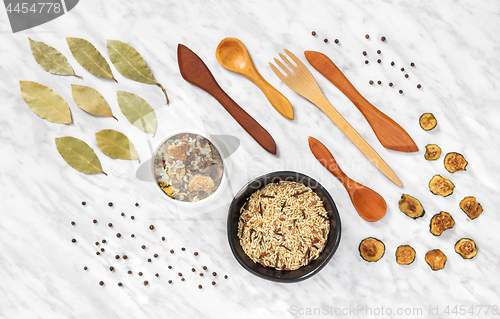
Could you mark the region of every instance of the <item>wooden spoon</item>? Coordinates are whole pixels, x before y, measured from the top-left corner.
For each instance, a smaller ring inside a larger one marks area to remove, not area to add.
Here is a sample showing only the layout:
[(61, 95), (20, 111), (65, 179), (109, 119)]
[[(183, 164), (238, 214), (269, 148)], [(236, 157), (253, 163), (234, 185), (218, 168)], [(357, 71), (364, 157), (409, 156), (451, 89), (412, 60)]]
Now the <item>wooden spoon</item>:
[(239, 39), (231, 37), (229, 37), (222, 40), (219, 44), (216, 50), (216, 60), (225, 68), (236, 73), (243, 75), (256, 84), (263, 92), (268, 100), (277, 111), (286, 118), (292, 120), (294, 119), (294, 111), (292, 106), (288, 99), (265, 80), (257, 70), (254, 65), (244, 44)]
[(354, 87), (350, 82), (332, 61), (325, 55), (319, 52), (311, 51), (305, 51), (306, 58), (312, 66), (324, 76), (352, 101), (352, 103), (356, 106), (366, 119), (382, 145), (388, 149), (403, 152), (418, 152), (418, 147), (406, 131), (398, 124), (388, 116), (379, 110), (364, 98)]
[(330, 151), (319, 141), (313, 137), (309, 137), (309, 145), (312, 152), (321, 164), (325, 167), (343, 184), (349, 195), (352, 203), (361, 218), (367, 221), (372, 222), (378, 221), (384, 217), (387, 210), (387, 206), (385, 200), (377, 193), (371, 189), (351, 179), (341, 170)]
[(182, 76), (185, 80), (201, 88), (214, 97), (247, 132), (265, 149), (272, 154), (276, 154), (276, 145), (274, 140), (270, 134), (252, 117), (227, 95), (218, 84), (210, 71), (203, 61), (192, 51), (184, 45), (179, 44), (177, 52), (179, 68)]

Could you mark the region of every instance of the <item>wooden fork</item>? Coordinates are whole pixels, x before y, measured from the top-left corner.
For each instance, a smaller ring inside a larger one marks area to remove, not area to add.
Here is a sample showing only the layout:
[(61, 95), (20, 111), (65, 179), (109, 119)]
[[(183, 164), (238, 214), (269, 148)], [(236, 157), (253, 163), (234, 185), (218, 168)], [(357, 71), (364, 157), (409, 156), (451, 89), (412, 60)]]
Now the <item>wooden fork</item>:
[(288, 68), (279, 60), (274, 58), (275, 63), (279, 66), (286, 75), (281, 72), (271, 63), (269, 63), (270, 67), (280, 80), (284, 83), (291, 89), (320, 108), (359, 149), (378, 169), (397, 185), (402, 187), (402, 183), (384, 160), (380, 156), (360, 135), (341, 115), (328, 101), (322, 92), (313, 76), (304, 64), (293, 54), (289, 50), (284, 49), (285, 53), (294, 61), (296, 65), (289, 61), (287, 57), (280, 52), (279, 55), (283, 61), (287, 64)]

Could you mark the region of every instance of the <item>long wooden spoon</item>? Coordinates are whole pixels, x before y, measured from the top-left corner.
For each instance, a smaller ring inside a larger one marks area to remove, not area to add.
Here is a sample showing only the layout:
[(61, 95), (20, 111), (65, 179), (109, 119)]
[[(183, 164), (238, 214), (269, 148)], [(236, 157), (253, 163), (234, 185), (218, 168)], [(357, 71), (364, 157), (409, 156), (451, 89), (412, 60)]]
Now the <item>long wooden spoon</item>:
[(265, 149), (272, 154), (276, 154), (276, 145), (274, 140), (270, 134), (253, 118), (225, 93), (218, 84), (210, 71), (203, 61), (192, 51), (180, 43), (177, 50), (178, 62), (180, 71), (183, 78), (194, 85), (199, 87), (214, 97), (247, 132)]
[(223, 67), (229, 70), (242, 75), (246, 77), (257, 85), (262, 90), (266, 97), (275, 109), (283, 116), (288, 119), (293, 120), (294, 118), (294, 111), (292, 106), (288, 99), (265, 80), (257, 70), (254, 65), (246, 48), (242, 41), (236, 38), (229, 37), (222, 40), (219, 44), (216, 50), (216, 59)]
[(331, 82), (352, 101), (352, 103), (356, 106), (366, 119), (382, 145), (388, 149), (403, 152), (418, 152), (418, 147), (406, 131), (397, 123), (366, 100), (354, 87), (333, 62), (325, 55), (319, 52), (311, 51), (305, 51), (306, 58), (312, 66)]
[(371, 189), (351, 179), (341, 170), (330, 151), (319, 141), (313, 137), (309, 137), (309, 145), (312, 152), (319, 162), (333, 174), (343, 184), (349, 195), (352, 203), (361, 218), (367, 221), (372, 222), (378, 221), (385, 216), (387, 209), (387, 205), (384, 199), (377, 193)]

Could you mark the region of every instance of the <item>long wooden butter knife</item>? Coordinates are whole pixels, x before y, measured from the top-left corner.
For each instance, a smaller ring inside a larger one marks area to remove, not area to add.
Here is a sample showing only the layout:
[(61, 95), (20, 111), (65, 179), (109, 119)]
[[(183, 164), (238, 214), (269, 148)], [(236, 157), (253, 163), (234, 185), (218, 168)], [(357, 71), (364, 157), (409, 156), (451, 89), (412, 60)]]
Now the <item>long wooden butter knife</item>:
[(382, 145), (388, 149), (403, 152), (418, 152), (418, 147), (406, 131), (397, 123), (366, 100), (354, 87), (345, 76), (331, 60), (325, 55), (319, 52), (311, 51), (305, 51), (306, 58), (312, 66), (324, 76), (352, 101), (352, 103), (356, 106), (366, 119)]
[(274, 140), (270, 134), (253, 118), (226, 94), (218, 84), (210, 71), (203, 61), (192, 51), (180, 43), (177, 50), (178, 62), (181, 75), (186, 81), (202, 89), (214, 97), (228, 112), (254, 139), (259, 144), (270, 153), (276, 154), (276, 145)]

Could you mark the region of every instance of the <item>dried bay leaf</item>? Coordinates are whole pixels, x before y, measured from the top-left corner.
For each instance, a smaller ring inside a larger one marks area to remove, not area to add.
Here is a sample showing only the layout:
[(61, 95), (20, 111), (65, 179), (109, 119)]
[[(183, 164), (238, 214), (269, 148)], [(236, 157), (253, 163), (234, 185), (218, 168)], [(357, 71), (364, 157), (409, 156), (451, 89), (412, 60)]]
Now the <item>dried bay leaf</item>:
[(28, 38), (30, 42), (31, 51), (37, 63), (46, 71), (53, 74), (60, 75), (73, 75), (77, 77), (81, 78), (81, 76), (76, 75), (73, 69), (64, 55), (53, 47), (49, 46), (42, 42), (35, 41), (30, 38)]
[(123, 114), (128, 120), (131, 124), (135, 126), (145, 133), (152, 133), (154, 138), (157, 126), (157, 122), (156, 115), (153, 108), (143, 99), (137, 95), (129, 92), (121, 91), (117, 91), (117, 100), (120, 108)]
[(78, 107), (87, 112), (94, 115), (99, 116), (114, 117), (118, 122), (118, 119), (113, 115), (108, 103), (100, 93), (96, 90), (91, 87), (72, 84), (72, 95), (74, 100)]
[(135, 81), (147, 84), (155, 84), (160, 87), (165, 95), (166, 100), (166, 104), (168, 104), (168, 99), (166, 91), (161, 84), (156, 81), (145, 61), (136, 49), (126, 43), (116, 40), (109, 40), (108, 38), (107, 43), (108, 54), (112, 63), (118, 71), (124, 76)]
[(67, 42), (72, 54), (79, 64), (83, 66), (86, 70), (95, 75), (102, 78), (111, 79), (117, 82), (112, 73), (111, 69), (109, 65), (101, 53), (96, 49), (94, 45), (85, 39), (68, 37), (66, 38)]
[(115, 130), (109, 129), (105, 129), (95, 133), (97, 144), (99, 148), (102, 152), (110, 157), (117, 159), (128, 160), (134, 160), (136, 159), (140, 161), (137, 151), (133, 144), (126, 135), (122, 133)]
[(107, 175), (102, 169), (99, 159), (91, 147), (83, 141), (70, 136), (67, 136), (59, 138), (55, 138), (56, 146), (58, 151), (63, 158), (70, 166), (79, 171), (86, 174), (93, 174), (102, 173)]
[(23, 99), (34, 113), (40, 117), (52, 123), (65, 124), (73, 123), (70, 109), (67, 103), (60, 95), (50, 88), (39, 83), (30, 81), (19, 81)]

